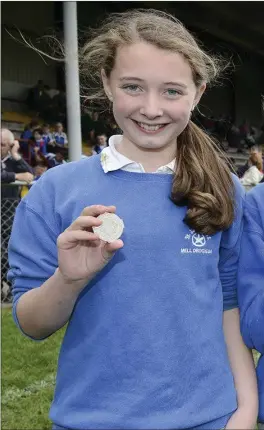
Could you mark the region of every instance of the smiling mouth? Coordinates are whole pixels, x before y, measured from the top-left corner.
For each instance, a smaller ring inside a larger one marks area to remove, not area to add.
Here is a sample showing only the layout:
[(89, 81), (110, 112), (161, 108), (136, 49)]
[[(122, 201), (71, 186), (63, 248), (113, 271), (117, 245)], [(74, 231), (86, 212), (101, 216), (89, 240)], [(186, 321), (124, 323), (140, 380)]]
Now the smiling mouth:
[(141, 122), (135, 121), (137, 120), (132, 120), (137, 126), (139, 129), (145, 132), (150, 133), (155, 133), (164, 129), (168, 124), (149, 124)]

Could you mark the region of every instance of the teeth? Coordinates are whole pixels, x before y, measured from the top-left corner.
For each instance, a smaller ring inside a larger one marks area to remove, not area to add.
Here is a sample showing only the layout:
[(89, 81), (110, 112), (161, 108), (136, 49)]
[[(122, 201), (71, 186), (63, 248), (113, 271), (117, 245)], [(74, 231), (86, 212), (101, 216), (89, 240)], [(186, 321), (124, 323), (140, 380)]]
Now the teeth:
[(140, 127), (148, 131), (156, 131), (164, 126), (163, 124), (155, 125), (149, 125), (142, 123), (138, 123)]

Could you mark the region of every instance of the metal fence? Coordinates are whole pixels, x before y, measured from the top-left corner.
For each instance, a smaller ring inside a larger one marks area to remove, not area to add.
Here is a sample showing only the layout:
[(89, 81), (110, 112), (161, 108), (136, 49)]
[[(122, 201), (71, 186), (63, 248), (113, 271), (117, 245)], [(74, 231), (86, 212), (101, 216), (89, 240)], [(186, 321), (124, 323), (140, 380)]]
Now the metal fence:
[(15, 212), (18, 205), (21, 199), (21, 192), (22, 186), (26, 186), (27, 184), (23, 182), (16, 181), (16, 182), (9, 184), (5, 184), (1, 183), (2, 198), (1, 201), (1, 220), (2, 218), (1, 227), (1, 303), (11, 303), (12, 299), (12, 287), (10, 283), (7, 279), (7, 273), (9, 268), (8, 259), (8, 244), (12, 228)]

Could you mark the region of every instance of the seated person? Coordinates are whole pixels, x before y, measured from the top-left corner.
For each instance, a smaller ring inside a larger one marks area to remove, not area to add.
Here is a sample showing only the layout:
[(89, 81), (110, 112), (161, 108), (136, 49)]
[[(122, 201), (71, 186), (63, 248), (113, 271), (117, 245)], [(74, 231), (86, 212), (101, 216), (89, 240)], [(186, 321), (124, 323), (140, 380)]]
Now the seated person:
[(56, 154), (48, 154), (47, 158), (48, 162), (49, 168), (52, 168), (62, 164), (65, 164), (66, 162), (64, 158), (64, 155), (62, 151), (57, 151)]
[(104, 148), (105, 148), (108, 146), (107, 137), (105, 133), (98, 133), (95, 138), (96, 139), (96, 143), (94, 147), (93, 146), (93, 151), (92, 153), (93, 155), (98, 154), (100, 154)]
[[(33, 180), (31, 184), (32, 186), (48, 169), (48, 164), (46, 158), (43, 162), (42, 160), (37, 162), (36, 163), (33, 169), (34, 175), (34, 176)], [(25, 197), (28, 193), (29, 191), (29, 187), (25, 186), (23, 186), (21, 190), (20, 198), (21, 196), (21, 198)]]
[[(45, 157), (47, 154), (47, 145), (45, 139), (43, 139), (43, 133), (42, 129), (38, 128), (39, 129), (35, 129), (33, 133), (33, 140), (32, 138), (33, 146), (33, 152), (37, 152), (38, 152), (44, 155)], [(39, 149), (36, 151), (35, 150), (37, 148)]]
[(34, 170), (34, 181), (32, 182), (35, 182), (46, 172), (48, 168), (48, 164), (44, 162), (39, 162), (35, 165)]
[(39, 127), (39, 125), (37, 121), (32, 121), (30, 124), (26, 125), (24, 130), (21, 135), (19, 140), (20, 146), (20, 150), (24, 157), (28, 157), (29, 153), (29, 146), (33, 137), (33, 131)]
[[(19, 153), (19, 143), (14, 139), (14, 135), (10, 130), (6, 129), (1, 129), (1, 183), (5, 184), (11, 183), (17, 181), (24, 181), (30, 184), (33, 180), (33, 171), (31, 166), (23, 159)], [(19, 195), (19, 187), (2, 187), (2, 199), (7, 198), (17, 198)]]
[(55, 126), (55, 131), (52, 135), (53, 140), (55, 141), (55, 145), (58, 147), (67, 147), (68, 145), (68, 141), (66, 133), (63, 132), (63, 127), (62, 123), (58, 122)]
[(250, 165), (249, 169), (248, 169), (240, 180), (240, 181), (246, 190), (248, 191), (260, 182), (263, 178), (263, 164), (262, 157), (261, 153), (253, 153), (255, 154), (251, 154), (250, 159), (249, 158)]
[[(55, 145), (52, 134), (50, 131), (50, 125), (46, 123), (47, 124), (43, 124), (42, 128), (43, 134), (42, 133), (42, 138), (44, 141), (46, 145), (48, 151), (49, 153), (49, 147), (54, 147)], [(52, 152), (51, 150), (50, 152)]]
[[(251, 155), (260, 153), (263, 157), (262, 150), (261, 146), (257, 145), (255, 145), (250, 148), (250, 154), (249, 158), (246, 163), (242, 166), (238, 168), (237, 173), (238, 177), (241, 178), (242, 178), (245, 173), (252, 165), (251, 161), (250, 160)], [(263, 162), (264, 164), (264, 160), (263, 158)]]

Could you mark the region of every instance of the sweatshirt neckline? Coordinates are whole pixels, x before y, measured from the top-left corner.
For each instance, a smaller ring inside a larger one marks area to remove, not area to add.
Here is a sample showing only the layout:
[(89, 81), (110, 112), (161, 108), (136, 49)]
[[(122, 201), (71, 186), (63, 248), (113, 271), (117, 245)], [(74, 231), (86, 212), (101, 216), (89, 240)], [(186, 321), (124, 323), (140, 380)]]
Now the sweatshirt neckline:
[(119, 169), (120, 170), (110, 171), (106, 173), (105, 173), (102, 168), (100, 158), (100, 154), (93, 157), (97, 158), (96, 159), (96, 162), (97, 166), (101, 171), (103, 174), (120, 180), (138, 182), (156, 182), (171, 183), (173, 179), (173, 174), (159, 173), (132, 172), (127, 171)]

